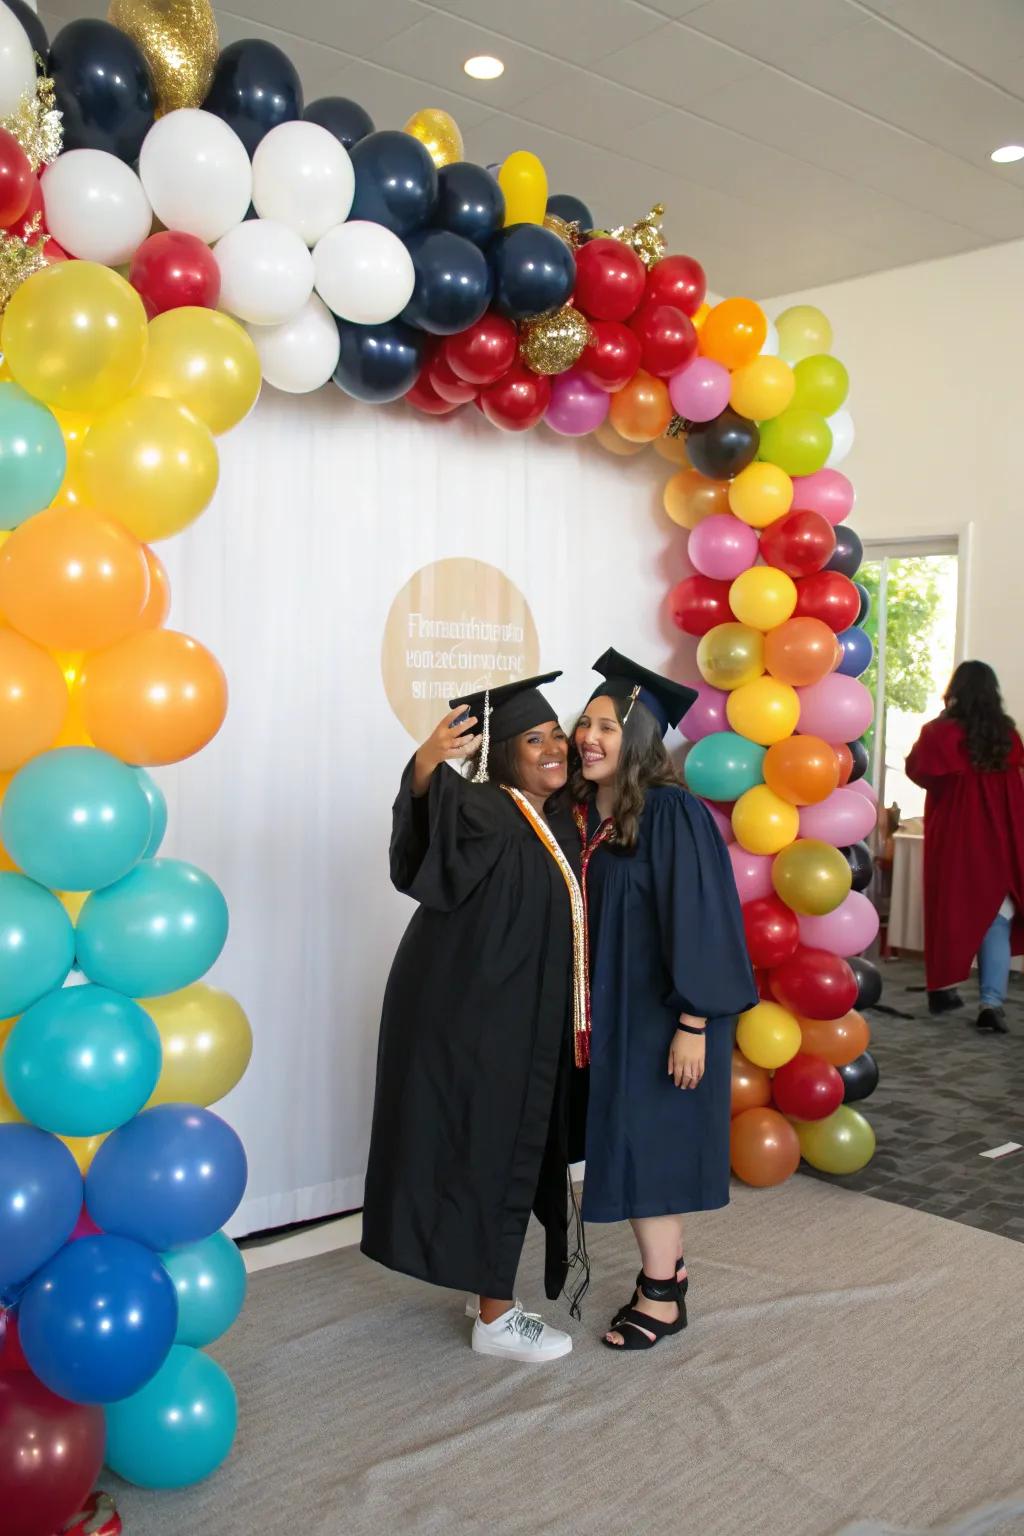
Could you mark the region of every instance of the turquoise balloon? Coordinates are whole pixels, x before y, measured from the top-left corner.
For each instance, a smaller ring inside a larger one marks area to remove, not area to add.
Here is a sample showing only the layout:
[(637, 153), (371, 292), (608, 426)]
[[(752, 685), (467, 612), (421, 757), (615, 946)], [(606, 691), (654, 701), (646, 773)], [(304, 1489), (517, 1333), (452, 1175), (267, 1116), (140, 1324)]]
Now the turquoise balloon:
[(14, 382), (1, 382), (0, 387), (0, 528), (10, 530), (50, 504), (64, 478), (66, 467), (66, 447), (59, 423), (51, 411)]
[(97, 985), (75, 985), (53, 991), (24, 1012), (11, 1031), (0, 1064), (8, 1093), (26, 1120), (60, 1136), (88, 1136), (108, 1132), (126, 1123), (142, 1109), (155, 1088), (163, 1062), (160, 1035), (150, 1016), (132, 999)]
[(214, 1342), (233, 1325), (243, 1306), (247, 1281), (244, 1260), (235, 1243), (223, 1232), (217, 1232), (202, 1241), (159, 1255), (176, 1288), (179, 1304), (178, 1325), (174, 1343), (202, 1347)]
[(167, 803), (163, 792), (149, 773), (143, 767), (135, 767), (133, 771), (149, 803), (151, 814), (151, 827), (150, 838), (143, 855), (147, 859), (155, 856), (161, 846), (166, 830), (168, 819)]
[(118, 881), (141, 859), (150, 840), (153, 820), (149, 801), (134, 769), (95, 747), (66, 747), (42, 753), (19, 770), (10, 783), (0, 811), (0, 836), (13, 859), (27, 875), (44, 885), (63, 891), (91, 891)]
[(218, 1468), (229, 1454), (236, 1432), (237, 1404), (234, 1389), (226, 1373), (214, 1360), (194, 1348), (175, 1344), (161, 1369), (139, 1392), (106, 1407), (107, 1435), (106, 1464), (123, 1479), (143, 1488), (158, 1489), (184, 1488), (203, 1480)]
[(71, 969), (74, 959), (74, 930), (65, 908), (52, 893), (23, 874), (0, 871), (0, 1019), (19, 1014), (53, 989), (61, 986)]
[(219, 955), (228, 934), (228, 913), (225, 899), (215, 882), (195, 866), (178, 860), (160, 857), (139, 863), (126, 877), (88, 897), (77, 921), (77, 962), (90, 980), (134, 997), (150, 997), (181, 989), (202, 977)]
[(763, 781), (763, 764), (766, 748), (731, 731), (711, 733), (693, 745), (685, 760), (684, 775), (686, 783), (693, 793), (714, 801), (731, 802)]

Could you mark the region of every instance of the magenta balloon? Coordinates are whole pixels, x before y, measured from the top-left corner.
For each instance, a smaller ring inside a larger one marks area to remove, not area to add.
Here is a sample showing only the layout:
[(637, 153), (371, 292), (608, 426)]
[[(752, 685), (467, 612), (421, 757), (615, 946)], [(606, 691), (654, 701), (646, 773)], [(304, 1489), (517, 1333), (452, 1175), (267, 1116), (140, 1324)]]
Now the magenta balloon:
[(877, 807), (878, 801), (878, 796), (873, 786), (866, 779), (861, 778), (845, 786), (852, 791), (859, 794), (871, 802), (871, 804)]
[(826, 950), (844, 958), (859, 954), (870, 947), (877, 935), (879, 928), (879, 916), (871, 902), (861, 893), (851, 891), (837, 909), (824, 916), (799, 916), (800, 942), (806, 946)]
[(757, 531), (730, 513), (717, 513), (703, 518), (690, 533), (687, 548), (688, 558), (698, 572), (715, 580), (731, 581), (752, 566), (757, 558), (759, 545)]
[(726, 712), (728, 694), (705, 683), (697, 684), (697, 698), (682, 719), (679, 729), (684, 738), (691, 742), (696, 742), (713, 733), (730, 729)]
[(822, 841), (837, 847), (846, 847), (867, 837), (876, 824), (877, 814), (874, 805), (862, 795), (853, 794), (847, 787), (834, 790), (824, 801), (800, 809), (800, 837)]
[(732, 843), (728, 850), (732, 866), (738, 894), (741, 905), (771, 895), (773, 891), (771, 872), (773, 860), (770, 856), (757, 855), (747, 852), (737, 843)]
[(794, 497), (791, 510), (811, 510), (819, 513), (835, 526), (842, 522), (852, 511), (855, 499), (854, 489), (848, 478), (836, 469), (823, 468), (812, 475), (793, 478)]
[(719, 832), (726, 844), (734, 844), (735, 838), (732, 826), (731, 816), (721, 806), (703, 797), (698, 797), (708, 810), (712, 817)]
[(566, 372), (552, 377), (550, 381), (551, 391), (549, 403), (544, 414), (544, 419), (551, 428), (562, 435), (577, 436), (592, 432), (606, 419), (610, 408), (610, 395), (575, 369), (571, 369)]
[(698, 357), (670, 377), (668, 387), (671, 404), (678, 415), (695, 422), (707, 422), (718, 416), (729, 404), (731, 385), (731, 374), (720, 364), (708, 358)]
[(857, 679), (834, 672), (817, 683), (798, 689), (800, 704), (799, 733), (820, 737), (829, 742), (850, 742), (863, 735), (872, 723), (875, 704), (867, 687)]

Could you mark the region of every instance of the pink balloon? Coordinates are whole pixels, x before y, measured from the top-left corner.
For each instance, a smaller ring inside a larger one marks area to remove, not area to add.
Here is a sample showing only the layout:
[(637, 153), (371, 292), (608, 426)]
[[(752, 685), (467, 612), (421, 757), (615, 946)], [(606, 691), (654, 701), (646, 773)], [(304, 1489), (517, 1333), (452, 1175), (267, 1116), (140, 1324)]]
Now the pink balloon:
[(551, 428), (562, 435), (574, 436), (585, 435), (600, 426), (607, 416), (610, 408), (610, 395), (574, 368), (550, 378), (551, 391), (549, 403), (544, 413), (544, 419)]
[(759, 542), (756, 530), (729, 513), (717, 513), (706, 517), (690, 532), (687, 547), (687, 555), (696, 571), (712, 579), (731, 581), (754, 564), (758, 554)]
[(879, 916), (871, 902), (861, 893), (851, 891), (837, 909), (824, 916), (799, 916), (800, 942), (807, 946), (825, 950), (844, 958), (859, 954), (871, 946), (879, 931)]
[(750, 854), (737, 843), (732, 843), (728, 850), (741, 905), (771, 895), (773, 890), (771, 875), (773, 859), (769, 856)]
[(872, 803), (862, 795), (853, 793), (847, 787), (834, 790), (824, 801), (800, 809), (799, 837), (819, 840), (837, 847), (846, 847), (868, 836), (876, 823), (876, 810)]
[(710, 421), (720, 414), (729, 403), (731, 380), (729, 372), (720, 364), (708, 358), (698, 357), (670, 377), (668, 384), (670, 401), (677, 414), (691, 421), (700, 422)]
[(793, 478), (794, 497), (791, 510), (810, 510), (818, 512), (834, 525), (841, 523), (852, 511), (855, 499), (854, 489), (848, 478), (836, 469), (824, 468), (811, 475)]
[(101, 1230), (92, 1219), (85, 1205), (83, 1205), (80, 1215), (68, 1241), (74, 1241), (84, 1237), (97, 1235), (101, 1234)]
[(731, 814), (721, 806), (703, 797), (698, 797), (710, 813), (720, 834), (727, 845), (733, 844), (735, 840), (731, 819)]
[(864, 797), (877, 807), (878, 801), (878, 797), (877, 793), (873, 787), (864, 777), (851, 783), (846, 787)]
[(799, 732), (820, 737), (829, 742), (850, 742), (863, 735), (872, 723), (875, 704), (867, 687), (857, 679), (835, 672), (814, 684), (798, 689), (800, 703)]
[(696, 742), (713, 733), (730, 729), (726, 712), (728, 694), (701, 682), (697, 687), (697, 698), (682, 719), (679, 729), (684, 738), (691, 742)]

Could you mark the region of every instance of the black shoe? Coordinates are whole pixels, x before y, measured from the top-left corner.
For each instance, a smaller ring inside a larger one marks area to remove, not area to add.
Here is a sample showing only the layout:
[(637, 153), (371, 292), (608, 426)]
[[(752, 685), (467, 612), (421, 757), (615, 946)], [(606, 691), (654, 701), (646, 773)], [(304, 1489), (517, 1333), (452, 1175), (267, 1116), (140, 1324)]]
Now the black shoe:
[(1008, 1029), (1004, 1012), (1001, 1007), (984, 1007), (979, 1013), (974, 1025), (979, 1032), (985, 1033), (1008, 1034)]
[(954, 988), (929, 991), (928, 996), (929, 1013), (935, 1016), (962, 1009), (964, 1005), (962, 997)]

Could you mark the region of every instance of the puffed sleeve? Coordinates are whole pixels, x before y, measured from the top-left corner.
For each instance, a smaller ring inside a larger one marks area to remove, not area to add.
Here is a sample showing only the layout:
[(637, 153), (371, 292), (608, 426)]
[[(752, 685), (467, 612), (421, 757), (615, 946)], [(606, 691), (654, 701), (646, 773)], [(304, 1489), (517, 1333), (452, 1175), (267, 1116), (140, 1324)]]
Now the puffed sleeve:
[(417, 797), (412, 794), (413, 761), (406, 768), (394, 806), (390, 850), (390, 875), (396, 888), (419, 903), (435, 910), (450, 911), (463, 903), (492, 869), (507, 841), (507, 828), (494, 789), (469, 785), (458, 772), (443, 764), (433, 773), (427, 795)]

